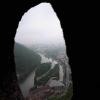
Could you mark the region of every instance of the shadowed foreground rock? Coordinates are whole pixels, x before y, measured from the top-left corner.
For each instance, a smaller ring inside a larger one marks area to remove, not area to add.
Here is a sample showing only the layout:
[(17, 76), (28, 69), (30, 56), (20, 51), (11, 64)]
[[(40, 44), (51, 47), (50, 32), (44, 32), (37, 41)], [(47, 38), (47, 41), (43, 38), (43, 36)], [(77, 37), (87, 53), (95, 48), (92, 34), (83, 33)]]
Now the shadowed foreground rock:
[[(11, 80), (13, 81), (9, 83), (7, 82), (9, 81), (5, 82), (4, 83), (1, 90), (0, 91), (1, 92), (0, 95), (0, 100), (24, 100), (23, 96), (21, 92), (17, 81), (15, 80)], [(8, 85), (9, 85), (9, 86), (8, 87)]]

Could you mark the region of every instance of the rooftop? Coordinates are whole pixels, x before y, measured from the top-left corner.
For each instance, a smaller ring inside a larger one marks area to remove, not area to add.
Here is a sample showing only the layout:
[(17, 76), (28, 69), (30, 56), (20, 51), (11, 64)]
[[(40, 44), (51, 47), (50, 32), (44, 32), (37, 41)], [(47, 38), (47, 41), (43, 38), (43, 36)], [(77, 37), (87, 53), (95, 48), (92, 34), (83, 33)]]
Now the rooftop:
[(48, 81), (48, 85), (51, 87), (62, 86), (64, 86), (64, 84), (58, 80), (52, 80), (52, 79)]

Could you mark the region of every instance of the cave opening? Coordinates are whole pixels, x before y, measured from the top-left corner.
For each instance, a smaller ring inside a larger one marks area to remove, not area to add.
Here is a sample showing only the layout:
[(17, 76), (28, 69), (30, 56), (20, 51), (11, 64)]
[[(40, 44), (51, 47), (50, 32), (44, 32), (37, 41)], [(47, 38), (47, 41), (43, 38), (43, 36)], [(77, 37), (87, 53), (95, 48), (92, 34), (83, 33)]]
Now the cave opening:
[[(60, 21), (59, 20), (57, 16), (50, 3), (40, 3), (40, 4), (30, 9), (22, 16), (21, 21), (20, 21), (16, 32), (14, 49), (15, 57), (16, 68), (18, 80), (20, 81), (19, 84), (22, 92), (24, 96), (25, 97), (29, 98), (28, 95), (29, 91), (31, 91), (31, 93), (36, 89), (42, 85), (44, 86), (44, 84), (48, 83), (47, 81), (49, 81), (49, 84), (51, 87), (52, 82), (55, 82), (55, 84), (62, 85), (62, 89), (65, 84), (66, 88), (72, 83), (71, 76), (71, 71), (70, 67), (68, 63), (68, 57), (67, 55), (65, 42), (63, 34), (63, 30), (61, 27)], [(51, 66), (50, 63), (53, 62), (54, 62), (53, 65), (54, 63), (56, 67), (53, 67), (53, 69), (49, 67), (48, 68), (48, 69), (44, 66)], [(47, 63), (46, 63), (41, 64), (41, 61), (42, 58), (44, 58)], [(40, 66), (45, 68), (42, 70), (43, 72), (40, 72), (41, 68), (39, 68), (40, 64), (42, 65)], [(52, 69), (53, 70), (58, 72), (53, 72), (54, 73), (50, 76), (49, 71), (52, 73)], [(53, 77), (54, 79), (51, 81), (48, 78), (48, 76)], [(43, 73), (44, 71), (46, 74), (47, 75), (45, 78)], [(33, 70), (37, 71), (35, 72), (31, 71)], [(35, 97), (35, 94), (31, 96)], [(41, 79), (40, 75), (43, 76)], [(33, 76), (37, 76), (35, 77), (33, 79)], [(46, 82), (43, 80), (48, 80), (46, 81)], [(55, 63), (54, 60), (55, 60), (56, 60)], [(46, 73), (47, 70), (48, 73)], [(55, 79), (54, 77), (56, 77), (56, 79)], [(32, 81), (36, 80), (35, 81), (35, 82)], [(36, 86), (33, 85), (36, 84)], [(45, 87), (43, 88), (42, 86), (43, 90)], [(63, 59), (62, 61), (60, 60)], [(63, 66), (68, 66), (66, 67)], [(37, 53), (38, 51), (38, 55)], [(30, 57), (31, 55), (31, 59)], [(47, 62), (46, 60), (47, 58)], [(62, 64), (62, 68), (61, 66)], [(59, 71), (60, 69), (60, 73)], [(66, 72), (67, 70), (67, 74)]]

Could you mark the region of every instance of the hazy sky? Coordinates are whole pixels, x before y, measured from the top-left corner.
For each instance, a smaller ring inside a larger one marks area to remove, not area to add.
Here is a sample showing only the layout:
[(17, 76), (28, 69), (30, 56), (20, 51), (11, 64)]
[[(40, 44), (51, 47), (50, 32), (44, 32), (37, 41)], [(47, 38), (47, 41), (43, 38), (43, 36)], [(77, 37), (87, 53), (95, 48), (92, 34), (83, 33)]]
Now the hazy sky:
[(15, 38), (15, 41), (19, 43), (23, 44), (27, 46), (29, 46), (33, 44), (39, 43), (43, 43), (47, 44), (50, 43), (54, 43), (58, 44), (60, 43), (64, 43), (63, 34), (60, 24), (60, 22), (56, 15), (56, 14), (53, 9), (51, 5), (52, 4), (46, 3), (42, 3), (28, 10), (22, 17), (21, 21), (19, 23)]

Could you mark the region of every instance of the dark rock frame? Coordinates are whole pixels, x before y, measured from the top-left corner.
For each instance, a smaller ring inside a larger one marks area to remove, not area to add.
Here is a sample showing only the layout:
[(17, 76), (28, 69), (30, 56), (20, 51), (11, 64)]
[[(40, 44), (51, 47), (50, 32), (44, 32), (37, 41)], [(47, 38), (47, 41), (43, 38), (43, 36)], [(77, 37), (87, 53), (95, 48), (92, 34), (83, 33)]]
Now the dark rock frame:
[[(51, 3), (54, 9), (57, 14), (58, 18), (60, 19), (62, 28), (63, 28), (64, 36), (67, 48), (67, 52), (69, 59), (69, 63), (71, 67), (72, 73), (72, 78), (74, 86), (74, 92), (76, 95), (77, 82), (76, 77), (77, 75), (75, 73), (76, 69), (72, 67), (72, 36), (74, 29), (76, 28), (75, 24), (75, 20), (77, 20), (77, 16), (76, 18), (77, 12), (77, 8), (75, 4), (74, 6), (74, 2), (66, 2), (63, 0), (62, 1), (58, 0), (48, 0), (50, 1), (44, 0), (15, 0), (7, 2), (6, 3), (7, 7), (3, 9), (3, 12), (7, 13), (2, 17), (6, 17), (4, 19), (3, 25), (4, 24), (3, 34), (7, 34), (5, 35), (7, 36), (3, 35), (5, 36), (3, 38), (7, 37), (4, 42), (3, 45), (5, 45), (1, 48), (5, 47), (4, 51), (3, 49), (4, 55), (2, 57), (4, 62), (2, 62), (0, 63), (4, 66), (1, 68), (0, 69), (0, 100), (24, 100), (24, 99), (21, 92), (17, 81), (16, 70), (14, 58), (14, 39), (16, 32), (16, 30), (18, 26), (18, 24), (21, 19), (21, 18), (25, 12), (36, 5), (37, 5), (42, 2), (46, 2)], [(75, 26), (75, 28), (73, 27)]]

